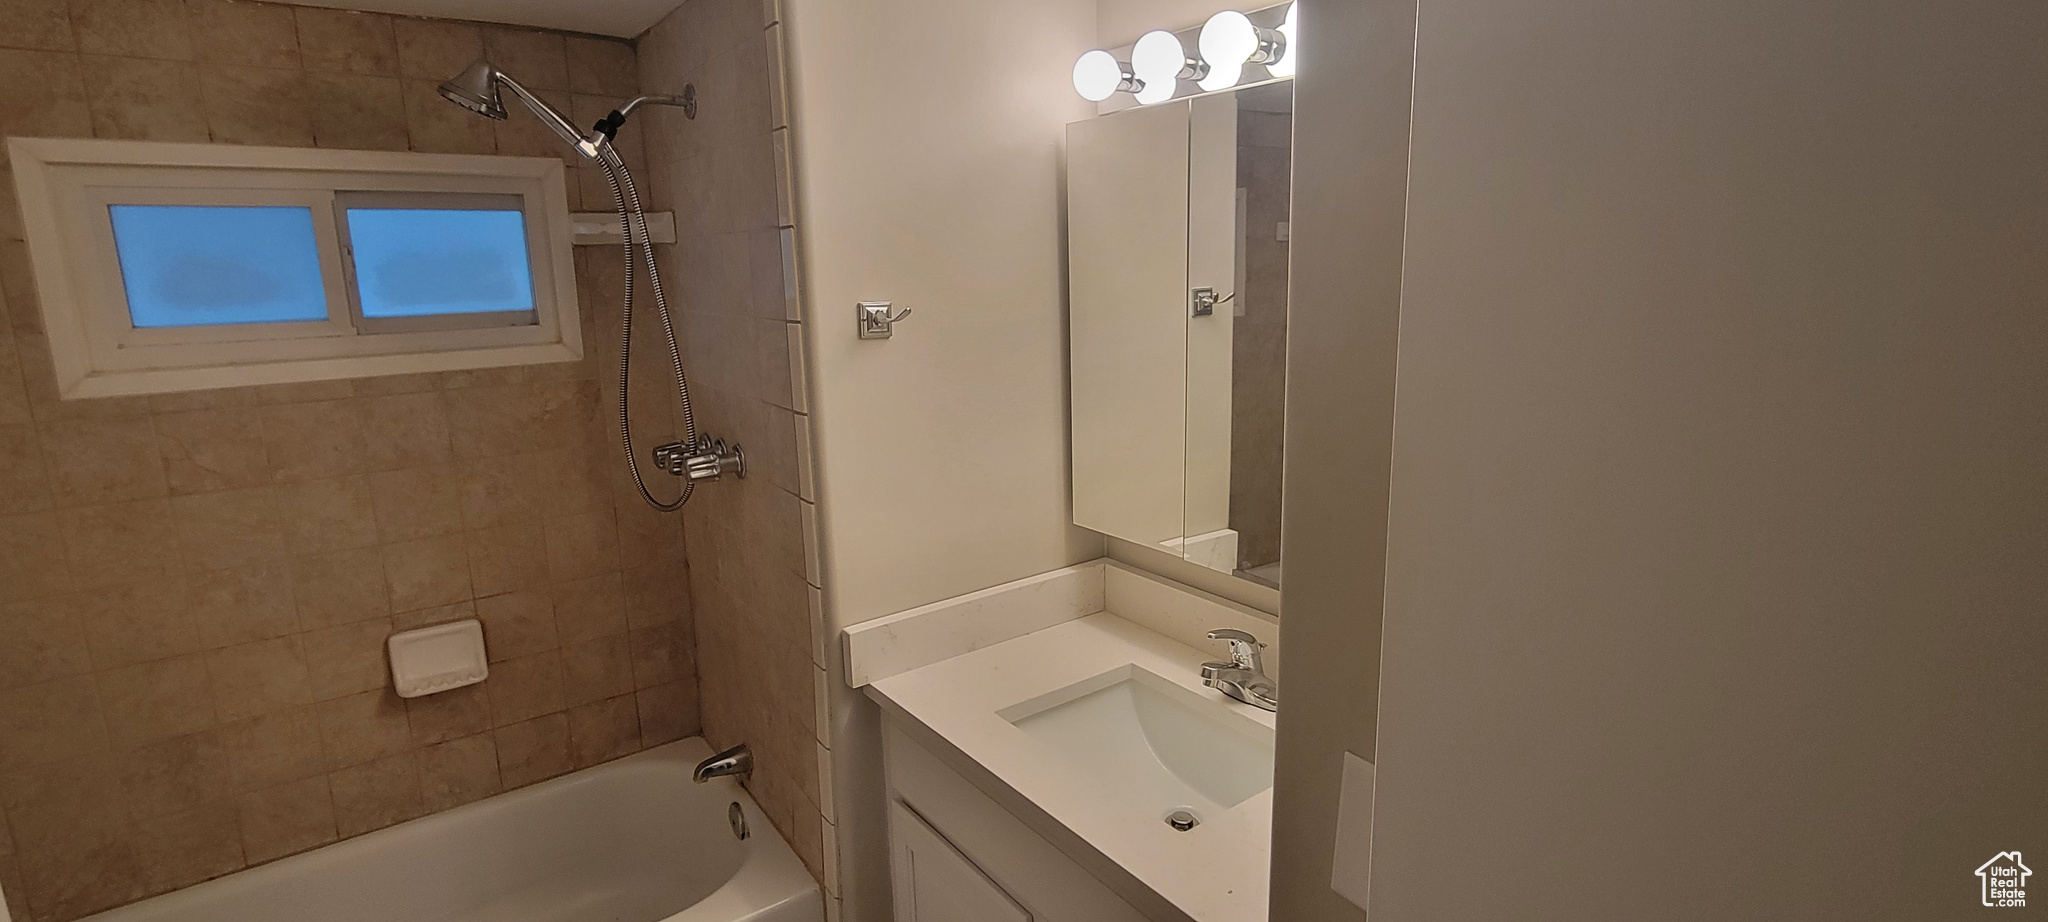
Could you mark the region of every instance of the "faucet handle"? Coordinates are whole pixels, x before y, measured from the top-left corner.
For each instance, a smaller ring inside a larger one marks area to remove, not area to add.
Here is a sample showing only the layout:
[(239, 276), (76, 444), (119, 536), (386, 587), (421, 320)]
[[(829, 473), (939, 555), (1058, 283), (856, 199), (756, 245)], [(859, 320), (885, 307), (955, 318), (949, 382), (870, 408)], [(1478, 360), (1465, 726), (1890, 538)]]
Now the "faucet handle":
[(1266, 645), (1258, 641), (1256, 637), (1246, 632), (1233, 629), (1216, 629), (1208, 632), (1207, 636), (1211, 639), (1223, 640), (1228, 643), (1233, 662), (1240, 667), (1263, 674), (1262, 656), (1261, 651)]

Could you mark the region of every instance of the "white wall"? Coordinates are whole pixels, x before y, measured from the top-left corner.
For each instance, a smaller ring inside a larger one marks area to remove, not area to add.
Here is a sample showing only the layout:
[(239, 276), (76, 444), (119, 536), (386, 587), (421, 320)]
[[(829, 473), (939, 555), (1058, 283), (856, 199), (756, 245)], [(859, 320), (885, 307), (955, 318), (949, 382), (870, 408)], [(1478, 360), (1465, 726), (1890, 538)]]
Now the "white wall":
[[(1976, 866), (2004, 849), (2043, 849), (2048, 703), (2048, 308), (2048, 55), (2048, 6), (2032, 2), (1965, 3), (1586, 0), (1568, 5), (1429, 0), (1421, 4), (1380, 705), (1371, 910), (1374, 919), (1936, 919), (1977, 912)], [(1328, 729), (1282, 719), (1281, 738)], [(1289, 586), (1305, 560), (1288, 548)]]
[(1415, 8), (1414, 0), (1302, 0), (1304, 66), (1296, 78), (1293, 196), (1282, 532), (1283, 562), (1281, 641), (1290, 661), (1276, 747), (1271, 918), (1288, 922), (1357, 922), (1364, 914), (1329, 887), (1344, 752), (1373, 759), (1389, 477), (1394, 426), (1394, 391)]
[[(782, 0), (791, 67), (795, 171), (828, 624), (833, 638), (843, 626), (1102, 555), (1103, 538), (1069, 525), (1061, 155), (1065, 124), (1092, 114), (1070, 88), (1072, 62), (1096, 43), (1094, 0), (865, 0)], [(830, 689), (837, 820), (847, 920), (887, 918), (877, 709), (842, 683), (834, 668)], [(917, 311), (885, 342), (856, 340), (851, 317), (855, 301), (886, 298)]]
[(1097, 14), (1097, 48), (1115, 48), (1133, 43), (1145, 32), (1160, 29), (1177, 32), (1186, 28), (1200, 25), (1217, 12), (1227, 9), (1249, 10), (1274, 5), (1266, 0), (1256, 0), (1250, 4), (1235, 3), (1230, 0), (1099, 0)]

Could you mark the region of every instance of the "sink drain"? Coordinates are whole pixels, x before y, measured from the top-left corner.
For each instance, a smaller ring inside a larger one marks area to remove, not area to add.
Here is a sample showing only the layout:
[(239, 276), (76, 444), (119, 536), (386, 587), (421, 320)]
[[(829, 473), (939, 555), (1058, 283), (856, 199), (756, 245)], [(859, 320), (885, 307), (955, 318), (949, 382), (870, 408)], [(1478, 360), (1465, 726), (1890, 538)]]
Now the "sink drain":
[(1187, 832), (1199, 825), (1200, 819), (1190, 810), (1184, 808), (1175, 810), (1167, 815), (1164, 819), (1167, 824), (1177, 831)]

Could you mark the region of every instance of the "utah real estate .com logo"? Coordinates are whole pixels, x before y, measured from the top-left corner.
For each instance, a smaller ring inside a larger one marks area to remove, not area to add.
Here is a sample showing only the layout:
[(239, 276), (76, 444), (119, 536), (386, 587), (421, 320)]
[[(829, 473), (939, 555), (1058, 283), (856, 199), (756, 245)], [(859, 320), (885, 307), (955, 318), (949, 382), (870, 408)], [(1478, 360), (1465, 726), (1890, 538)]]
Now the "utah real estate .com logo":
[(2024, 886), (2032, 871), (2022, 863), (2020, 851), (2000, 852), (1974, 871), (1980, 879), (1982, 905), (1988, 907), (2022, 907), (2026, 906)]

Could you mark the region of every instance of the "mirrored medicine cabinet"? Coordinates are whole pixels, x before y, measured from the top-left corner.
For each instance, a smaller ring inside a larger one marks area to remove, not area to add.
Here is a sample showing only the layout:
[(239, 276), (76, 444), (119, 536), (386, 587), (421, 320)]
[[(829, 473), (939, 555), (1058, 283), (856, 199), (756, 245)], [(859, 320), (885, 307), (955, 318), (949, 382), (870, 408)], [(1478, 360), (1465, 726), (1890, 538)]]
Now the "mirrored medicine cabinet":
[(1074, 523), (1264, 585), (1279, 586), (1283, 409), (1287, 323), (1292, 80), (1282, 80), (1117, 111), (1068, 126), (1068, 216)]

